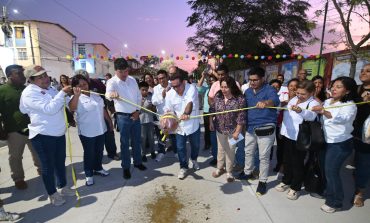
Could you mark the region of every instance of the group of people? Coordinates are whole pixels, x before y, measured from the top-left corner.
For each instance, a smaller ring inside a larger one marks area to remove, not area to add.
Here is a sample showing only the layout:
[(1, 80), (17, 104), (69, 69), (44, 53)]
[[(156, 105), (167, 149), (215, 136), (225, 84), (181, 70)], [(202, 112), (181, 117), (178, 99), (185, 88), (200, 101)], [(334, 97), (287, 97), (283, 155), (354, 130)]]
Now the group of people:
[[(277, 164), (273, 171), (283, 171), (284, 177), (275, 189), (281, 192), (288, 190), (287, 197), (292, 200), (298, 199), (305, 175), (306, 156), (320, 158), (325, 190), (321, 194), (326, 200), (321, 209), (331, 214), (342, 207), (344, 194), (340, 174), (341, 166), (354, 150), (355, 179), (354, 206), (364, 206), (364, 192), (370, 177), (370, 145), (362, 140), (364, 129), (362, 125), (369, 116), (369, 104), (354, 105), (353, 102), (370, 101), (370, 64), (365, 65), (359, 79), (364, 83), (358, 87), (353, 79), (346, 77), (340, 77), (331, 82), (330, 91), (326, 92), (323, 77), (315, 76), (311, 81), (307, 80), (305, 70), (299, 71), (297, 78), (289, 80), (285, 88), (283, 74), (267, 83), (264, 69), (260, 67), (250, 68), (248, 82), (242, 86), (228, 74), (228, 67), (222, 63), (215, 69), (206, 69), (197, 83), (174, 65), (167, 70), (159, 70), (155, 78), (148, 73), (139, 81), (129, 75), (130, 67), (125, 59), (119, 58), (114, 61), (115, 76), (106, 74), (106, 85), (95, 79), (91, 79), (86, 71), (80, 69), (71, 79), (61, 74), (59, 87), (53, 87), (45, 69), (35, 65), (24, 68), (18, 65), (12, 65), (5, 68), (8, 82), (0, 88), (0, 111), (5, 137), (8, 141), (10, 166), (12, 177), (18, 189), (27, 189), (22, 164), (22, 156), (26, 143), (30, 150), (38, 172), (42, 177), (51, 204), (59, 206), (65, 203), (63, 196), (74, 196), (75, 192), (66, 187), (67, 183), (65, 167), (66, 149), (65, 132), (69, 125), (77, 124), (78, 132), (84, 151), (84, 170), (86, 177), (86, 187), (94, 184), (93, 175), (108, 176), (109, 172), (102, 167), (103, 150), (105, 145), (109, 159), (121, 160), (124, 179), (131, 179), (131, 153), (134, 167), (142, 171), (147, 169), (143, 162), (147, 161), (147, 153), (159, 163), (166, 154), (166, 143), (161, 140), (167, 135), (173, 151), (177, 156), (180, 166), (178, 178), (182, 180), (187, 176), (189, 168), (186, 141), (190, 143), (190, 161), (194, 170), (199, 170), (198, 158), (201, 141), (200, 118), (192, 118), (200, 115), (200, 97), (203, 98), (204, 144), (206, 149), (211, 148), (212, 159), (209, 165), (216, 166), (213, 177), (219, 177), (225, 173), (227, 182), (258, 179), (257, 194), (262, 195), (267, 192), (267, 185), (273, 145), (277, 141)], [(304, 121), (313, 121), (317, 119), (322, 123), (326, 144), (316, 155), (297, 149), (297, 136), (299, 132), (299, 125)], [(166, 114), (174, 114), (179, 121), (177, 129), (170, 131), (157, 123)], [(114, 126), (115, 122), (119, 132), (121, 157), (118, 157), (114, 136)], [(156, 154), (154, 142), (155, 136), (158, 142)], [(241, 171), (235, 174), (236, 166), (242, 167)], [(275, 107), (286, 107), (282, 111)], [(5, 213), (1, 208), (0, 214)], [(146, 108), (142, 109), (134, 104)]]

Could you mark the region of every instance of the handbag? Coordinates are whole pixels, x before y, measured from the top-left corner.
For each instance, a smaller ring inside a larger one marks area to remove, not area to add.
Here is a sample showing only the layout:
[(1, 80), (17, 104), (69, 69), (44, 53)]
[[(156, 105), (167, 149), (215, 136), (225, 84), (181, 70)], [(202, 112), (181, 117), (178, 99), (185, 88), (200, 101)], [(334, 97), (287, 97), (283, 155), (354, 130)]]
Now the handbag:
[[(299, 126), (299, 130), (296, 142), (296, 148), (301, 151), (316, 151), (320, 150), (324, 147), (325, 143), (324, 132), (323, 134), (322, 124), (318, 121), (318, 117), (313, 121), (308, 121), (304, 120)], [(306, 108), (307, 110), (309, 106), (309, 102)]]
[(273, 125), (265, 125), (263, 126), (254, 128), (254, 133), (258, 136), (268, 136), (273, 134), (275, 130), (275, 126)]
[(322, 194), (324, 190), (325, 186), (325, 182), (322, 169), (321, 169), (318, 157), (318, 155), (315, 151), (314, 154), (311, 154), (315, 157), (311, 160), (309, 160), (305, 166), (305, 176), (304, 181), (303, 183), (306, 191), (309, 192), (313, 193)]

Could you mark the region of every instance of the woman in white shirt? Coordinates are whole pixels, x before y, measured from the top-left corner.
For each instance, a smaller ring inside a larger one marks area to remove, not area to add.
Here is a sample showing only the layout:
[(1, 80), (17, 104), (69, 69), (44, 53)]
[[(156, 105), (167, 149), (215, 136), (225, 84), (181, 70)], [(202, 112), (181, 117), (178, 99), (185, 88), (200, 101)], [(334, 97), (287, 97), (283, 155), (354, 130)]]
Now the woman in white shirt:
[[(72, 84), (74, 95), (69, 104), (70, 111), (75, 111), (77, 115), (76, 117), (79, 135), (84, 151), (84, 170), (86, 177), (86, 186), (90, 186), (94, 184), (93, 175), (109, 176), (109, 172), (103, 169), (102, 164), (104, 145), (104, 134), (107, 130), (105, 120), (110, 121), (109, 115), (108, 114), (104, 107), (104, 101), (100, 96), (88, 93), (89, 89), (88, 80), (82, 75), (75, 75), (72, 80)], [(81, 90), (85, 91), (81, 94)]]
[[(340, 174), (340, 169), (344, 162), (352, 152), (353, 148), (353, 138), (352, 134), (353, 128), (353, 122), (356, 116), (357, 110), (356, 105), (352, 104), (354, 100), (358, 99), (356, 82), (352, 78), (346, 77), (339, 77), (333, 81), (331, 89), (332, 98), (325, 100), (323, 105), (316, 106), (311, 110), (323, 115), (323, 127), (326, 143), (327, 143), (325, 159), (325, 172), (327, 184), (326, 187), (326, 199), (325, 204), (321, 206), (321, 210), (328, 213), (333, 213), (342, 208), (344, 196)], [(332, 108), (325, 110), (326, 107), (330, 107), (333, 106), (340, 106), (342, 107)]]
[(304, 80), (297, 84), (296, 96), (289, 101), (287, 107), (289, 110), (284, 111), (284, 115), (280, 133), (284, 138), (284, 176), (281, 183), (274, 188), (279, 192), (283, 192), (290, 187), (286, 197), (291, 200), (295, 200), (298, 199), (304, 177), (304, 160), (307, 152), (298, 150), (296, 147), (296, 143), (299, 130), (299, 126), (304, 120), (309, 121), (313, 121), (317, 117), (316, 113), (309, 110), (311, 108), (320, 104), (314, 99), (313, 95), (315, 91), (315, 86), (312, 81)]

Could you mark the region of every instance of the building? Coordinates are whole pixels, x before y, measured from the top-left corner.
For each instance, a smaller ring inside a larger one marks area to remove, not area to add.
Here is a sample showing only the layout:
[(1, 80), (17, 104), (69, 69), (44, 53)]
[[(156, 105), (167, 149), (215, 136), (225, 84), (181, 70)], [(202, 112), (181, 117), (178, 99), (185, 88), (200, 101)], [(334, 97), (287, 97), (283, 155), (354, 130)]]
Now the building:
[(74, 58), (79, 58), (74, 60), (74, 70), (84, 69), (89, 73), (91, 77), (96, 78), (103, 78), (105, 74), (112, 70), (114, 65), (112, 61), (108, 60), (109, 56), (109, 48), (102, 43), (78, 43), (76, 49), (74, 53)]
[(24, 66), (28, 66), (33, 64), (40, 65), (46, 69), (49, 75), (58, 79), (61, 74), (65, 74), (70, 76), (73, 72), (73, 64), (71, 60), (66, 59), (66, 55), (73, 55), (73, 46), (76, 38), (75, 35), (59, 24), (50, 22), (35, 20), (21, 20), (17, 21), (12, 21), (10, 24), (12, 31), (12, 38), (7, 38), (4, 33), (0, 30), (0, 50), (1, 58), (6, 58), (6, 60), (1, 59), (1, 63), (0, 64), (3, 69), (7, 66), (14, 63)]

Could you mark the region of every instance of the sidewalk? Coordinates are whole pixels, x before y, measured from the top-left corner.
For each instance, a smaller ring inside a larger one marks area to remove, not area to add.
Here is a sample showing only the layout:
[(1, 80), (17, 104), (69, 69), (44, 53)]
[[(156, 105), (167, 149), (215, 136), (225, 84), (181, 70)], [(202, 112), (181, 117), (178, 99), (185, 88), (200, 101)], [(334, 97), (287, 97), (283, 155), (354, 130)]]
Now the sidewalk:
[[(197, 172), (192, 171), (184, 180), (178, 180), (177, 175), (179, 168), (177, 160), (172, 152), (167, 153), (164, 160), (158, 164), (148, 156), (147, 170), (142, 172), (137, 169), (132, 169), (132, 177), (129, 181), (123, 179), (120, 161), (111, 161), (104, 157), (104, 168), (109, 170), (111, 176), (105, 177), (94, 176), (95, 186), (85, 187), (82, 158), (83, 150), (75, 128), (71, 128), (71, 137), (73, 148), (73, 164), (78, 178), (77, 185), (81, 198), (78, 208), (76, 197), (66, 197), (67, 203), (60, 207), (54, 207), (49, 204), (44, 186), (33, 165), (29, 150), (27, 148), (23, 160), (26, 177), (29, 188), (24, 191), (20, 191), (15, 188), (10, 176), (7, 147), (0, 148), (0, 161), (2, 170), (0, 174), (0, 192), (7, 211), (19, 213), (24, 217), (17, 222), (108, 222), (169, 222), (177, 216), (177, 222), (273, 222), (281, 223), (298, 222), (302, 223), (321, 222), (347, 222), (366, 223), (370, 222), (370, 190), (367, 191), (367, 199), (363, 208), (351, 207), (350, 202), (353, 191), (351, 172), (343, 168), (343, 178), (345, 182), (345, 206), (343, 211), (332, 214), (323, 213), (320, 208), (324, 201), (311, 197), (303, 191), (303, 195), (296, 201), (287, 200), (284, 193), (277, 192), (272, 188), (278, 183), (275, 176), (271, 171), (268, 186), (268, 193), (258, 198), (254, 192), (256, 188), (257, 180), (250, 183), (237, 181), (227, 184), (224, 176), (215, 179), (210, 175), (214, 169), (207, 164), (211, 159), (208, 151), (201, 150), (199, 161), (201, 169)], [(71, 168), (69, 156), (66, 160), (68, 174), (67, 179), (70, 186), (72, 185)], [(119, 140), (118, 133), (116, 133), (116, 140), (119, 147)], [(164, 209), (166, 214), (158, 215)]]

